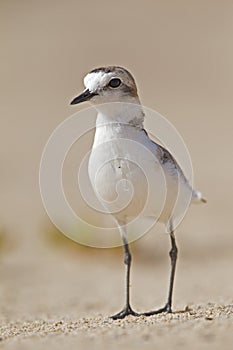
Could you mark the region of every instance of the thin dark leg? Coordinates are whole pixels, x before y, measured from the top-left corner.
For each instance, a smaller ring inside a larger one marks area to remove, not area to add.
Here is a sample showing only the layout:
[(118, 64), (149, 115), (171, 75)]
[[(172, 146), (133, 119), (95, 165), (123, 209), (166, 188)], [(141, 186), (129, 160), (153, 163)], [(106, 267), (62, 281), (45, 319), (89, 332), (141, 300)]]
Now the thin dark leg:
[(168, 297), (167, 302), (164, 307), (157, 310), (152, 311), (143, 313), (143, 315), (149, 316), (151, 315), (158, 314), (163, 312), (172, 313), (172, 301), (174, 282), (175, 272), (176, 268), (177, 256), (178, 250), (176, 244), (174, 232), (173, 231), (170, 233), (171, 245), (171, 249), (169, 253), (171, 261), (171, 268), (170, 279)]
[(124, 262), (126, 266), (126, 303), (124, 309), (118, 313), (110, 317), (115, 320), (117, 319), (121, 319), (128, 315), (138, 316), (140, 315), (133, 311), (130, 305), (130, 270), (132, 257), (131, 256), (129, 248), (128, 243), (125, 237), (123, 235), (124, 253)]
[(174, 232), (171, 232), (170, 236), (171, 240), (171, 249), (169, 253), (171, 261), (171, 273), (170, 278), (169, 291), (167, 305), (167, 312), (171, 313), (172, 311), (172, 300), (174, 283), (175, 273), (176, 268), (177, 256), (178, 251), (175, 238)]

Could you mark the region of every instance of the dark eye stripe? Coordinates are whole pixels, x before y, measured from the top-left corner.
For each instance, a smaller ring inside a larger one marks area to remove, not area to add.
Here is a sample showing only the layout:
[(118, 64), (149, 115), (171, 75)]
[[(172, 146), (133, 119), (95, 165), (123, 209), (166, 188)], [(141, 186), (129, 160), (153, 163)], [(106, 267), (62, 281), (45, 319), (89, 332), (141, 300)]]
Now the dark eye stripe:
[(112, 88), (116, 88), (120, 86), (121, 84), (121, 80), (118, 78), (114, 78), (112, 79), (111, 79), (108, 85)]

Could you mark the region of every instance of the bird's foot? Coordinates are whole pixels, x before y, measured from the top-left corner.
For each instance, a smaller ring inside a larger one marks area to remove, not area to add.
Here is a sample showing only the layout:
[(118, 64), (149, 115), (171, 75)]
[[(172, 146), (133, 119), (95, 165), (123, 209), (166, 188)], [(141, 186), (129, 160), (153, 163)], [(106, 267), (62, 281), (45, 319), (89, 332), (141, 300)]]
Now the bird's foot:
[(166, 305), (165, 303), (165, 306), (159, 309), (143, 313), (142, 313), (139, 315), (149, 316), (158, 314), (163, 313), (172, 313), (171, 305), (167, 303)]
[(116, 314), (110, 317), (114, 320), (121, 319), (122, 319), (129, 315), (136, 316), (134, 317), (140, 316), (140, 314), (135, 312), (136, 311), (133, 311), (130, 305), (127, 305), (123, 310)]

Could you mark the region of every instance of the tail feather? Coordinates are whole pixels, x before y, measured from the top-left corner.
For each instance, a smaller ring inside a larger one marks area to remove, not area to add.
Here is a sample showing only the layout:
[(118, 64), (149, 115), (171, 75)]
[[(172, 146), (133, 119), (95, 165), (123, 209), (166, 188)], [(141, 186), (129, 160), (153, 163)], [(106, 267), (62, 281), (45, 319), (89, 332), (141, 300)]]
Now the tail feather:
[(201, 203), (199, 202), (207, 203), (207, 201), (203, 196), (201, 192), (196, 190), (193, 190), (193, 203)]

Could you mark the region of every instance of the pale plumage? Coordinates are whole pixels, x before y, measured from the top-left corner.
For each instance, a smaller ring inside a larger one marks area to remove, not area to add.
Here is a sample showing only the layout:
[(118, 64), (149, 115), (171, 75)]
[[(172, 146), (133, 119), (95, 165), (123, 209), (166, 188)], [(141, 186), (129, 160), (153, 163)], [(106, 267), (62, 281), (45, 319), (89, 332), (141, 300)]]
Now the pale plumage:
[[(122, 67), (111, 66), (96, 69), (90, 72), (84, 79), (86, 90), (71, 102), (74, 104), (89, 100), (95, 107), (97, 111), (96, 129), (94, 141), (89, 163), (89, 174), (91, 182), (96, 194), (104, 206), (114, 217), (118, 225), (124, 245), (125, 253), (125, 262), (127, 266), (127, 274), (126, 278), (127, 288), (125, 308), (112, 318), (122, 318), (129, 314), (139, 315), (132, 310), (129, 300), (129, 279), (131, 258), (127, 240), (126, 225), (129, 217), (154, 217), (165, 224), (170, 235), (172, 247), (170, 254), (172, 266), (168, 299), (164, 308), (144, 314), (149, 315), (164, 311), (171, 312), (172, 294), (177, 252), (172, 224), (174, 217), (183, 207), (182, 201), (186, 200), (188, 204), (192, 201), (205, 201), (200, 192), (192, 189), (179, 166), (171, 154), (164, 148), (151, 140), (144, 129), (144, 113), (138, 97), (136, 84), (132, 75)], [(180, 202), (176, 203), (178, 198)]]

